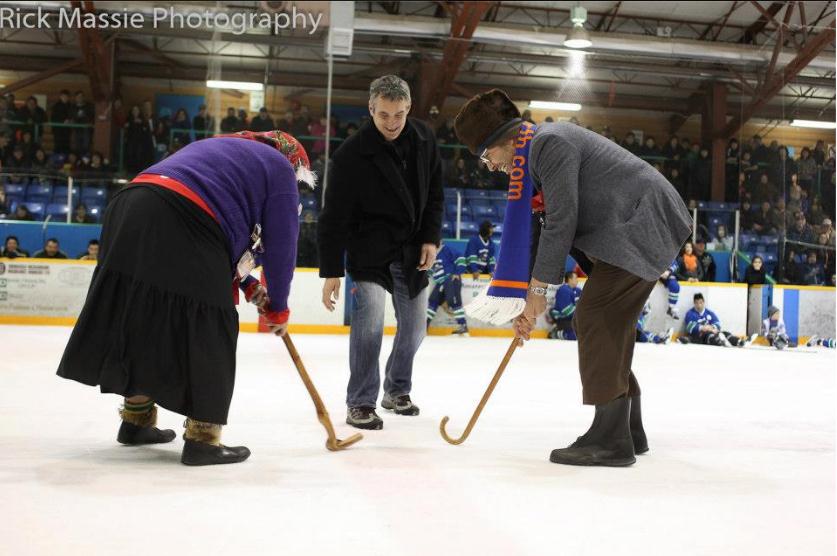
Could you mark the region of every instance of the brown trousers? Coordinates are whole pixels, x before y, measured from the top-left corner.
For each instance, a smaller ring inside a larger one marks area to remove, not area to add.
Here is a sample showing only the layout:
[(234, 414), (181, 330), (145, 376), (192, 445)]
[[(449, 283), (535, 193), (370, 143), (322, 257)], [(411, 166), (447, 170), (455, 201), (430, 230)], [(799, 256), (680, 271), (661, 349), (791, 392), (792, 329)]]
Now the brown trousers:
[(635, 396), (640, 394), (640, 389), (631, 369), (636, 333), (637, 320), (655, 284), (645, 280), (625, 270), (601, 261), (596, 261), (584, 288), (575, 312), (573, 323), (578, 340), (579, 368), (583, 391), (583, 403), (590, 405), (603, 404), (623, 395)]

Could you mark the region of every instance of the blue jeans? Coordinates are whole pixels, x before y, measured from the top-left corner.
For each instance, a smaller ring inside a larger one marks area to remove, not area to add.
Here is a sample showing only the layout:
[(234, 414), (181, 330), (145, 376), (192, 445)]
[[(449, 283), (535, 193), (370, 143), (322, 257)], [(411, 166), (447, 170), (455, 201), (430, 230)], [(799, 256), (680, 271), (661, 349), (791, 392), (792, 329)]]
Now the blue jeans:
[[(375, 407), (380, 389), (380, 372), (379, 359), (384, 329), (384, 314), (387, 292), (381, 285), (373, 282), (363, 281), (354, 283), (350, 336), (350, 378), (347, 390), (347, 407)], [(394, 396), (410, 393), (414, 357), (426, 333), (425, 318), (429, 288), (424, 288), (414, 299), (410, 299), (401, 263), (392, 263), (389, 268), (395, 284), (392, 299), (396, 314), (397, 326), (393, 347), (386, 364), (384, 391)]]

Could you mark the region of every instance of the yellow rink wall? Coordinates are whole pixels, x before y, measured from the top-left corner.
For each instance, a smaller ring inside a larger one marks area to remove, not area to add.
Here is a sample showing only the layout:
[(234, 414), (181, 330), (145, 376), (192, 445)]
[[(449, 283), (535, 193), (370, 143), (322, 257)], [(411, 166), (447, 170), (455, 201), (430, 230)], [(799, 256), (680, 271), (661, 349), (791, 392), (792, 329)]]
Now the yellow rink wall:
[[(703, 293), (708, 307), (718, 314), (725, 330), (741, 335), (756, 331), (771, 302), (783, 309), (786, 324), (794, 336), (806, 337), (812, 334), (828, 337), (835, 336), (835, 290), (831, 288), (798, 286), (780, 286), (748, 289), (744, 284), (683, 282), (677, 306), (682, 319), (674, 320), (667, 317), (668, 291), (659, 282), (650, 296), (651, 311), (647, 320), (647, 328), (660, 334), (672, 326), (676, 335), (683, 332), (683, 317), (691, 306), (694, 293)], [(72, 326), (84, 303), (96, 262), (72, 260), (19, 259), (0, 259), (0, 324)], [(349, 294), (345, 280), (337, 309), (333, 312), (326, 311), (321, 302), (322, 281), (316, 269), (298, 268), (295, 272), (289, 303), (291, 310), (291, 331), (295, 333), (345, 334), (349, 332), (346, 315), (350, 308), (347, 298)], [(511, 325), (497, 327), (473, 321), (469, 323), (471, 336), (512, 337)], [(468, 275), (463, 275), (462, 302), (467, 306), (489, 282), (486, 275), (475, 281)], [(258, 328), (258, 314), (254, 306), (242, 302), (238, 307), (240, 318), (240, 329), (244, 332), (256, 332)], [(429, 335), (447, 335), (455, 328), (455, 320), (441, 307), (429, 330)], [(387, 302), (385, 313), (385, 333), (394, 334), (396, 321), (392, 304)], [(550, 326), (543, 315), (539, 320), (534, 336), (544, 338)], [(552, 306), (556, 288), (551, 286), (548, 295), (548, 304)], [(583, 289), (585, 280), (578, 282)]]

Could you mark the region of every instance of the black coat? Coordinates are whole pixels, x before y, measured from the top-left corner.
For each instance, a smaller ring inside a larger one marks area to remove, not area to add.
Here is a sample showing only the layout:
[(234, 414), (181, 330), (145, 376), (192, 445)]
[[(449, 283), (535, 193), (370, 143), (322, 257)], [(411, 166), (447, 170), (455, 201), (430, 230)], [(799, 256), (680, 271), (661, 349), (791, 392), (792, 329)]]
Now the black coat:
[(354, 281), (374, 281), (392, 292), (393, 282), (388, 267), (391, 262), (401, 262), (404, 266), (411, 297), (415, 297), (428, 283), (426, 272), (417, 270), (422, 243), (440, 244), (443, 206), (442, 169), (439, 151), (433, 130), (423, 122), (408, 118), (408, 125), (414, 130), (419, 207), (414, 206), (413, 198), (395, 161), (387, 151), (384, 141), (371, 121), (364, 123), (358, 131), (343, 142), (334, 153), (318, 228), (318, 243), (321, 278), (342, 277), (344, 273), (344, 253), (348, 255), (345, 269)]

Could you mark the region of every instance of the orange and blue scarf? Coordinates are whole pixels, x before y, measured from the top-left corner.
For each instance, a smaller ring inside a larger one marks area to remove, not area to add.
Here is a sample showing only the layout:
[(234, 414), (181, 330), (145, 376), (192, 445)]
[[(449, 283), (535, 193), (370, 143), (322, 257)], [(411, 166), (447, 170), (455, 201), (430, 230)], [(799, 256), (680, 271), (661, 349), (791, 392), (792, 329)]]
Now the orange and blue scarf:
[(503, 230), (496, 269), (488, 288), (466, 306), (467, 314), (476, 319), (498, 325), (505, 324), (523, 312), (528, 291), (531, 223), (531, 205), (533, 190), (529, 167), (529, 152), (532, 138), (537, 127), (529, 122), (523, 122), (515, 142), (515, 151), (509, 181), (506, 210), (503, 223)]

